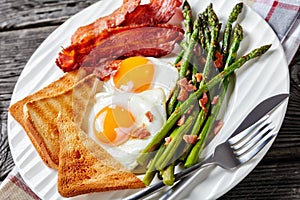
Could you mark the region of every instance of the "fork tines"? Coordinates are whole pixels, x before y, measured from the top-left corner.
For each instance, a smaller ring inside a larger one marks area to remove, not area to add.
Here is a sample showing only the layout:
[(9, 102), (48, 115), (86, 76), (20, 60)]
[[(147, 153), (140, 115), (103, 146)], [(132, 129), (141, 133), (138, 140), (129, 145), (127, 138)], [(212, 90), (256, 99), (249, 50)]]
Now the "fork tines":
[(240, 161), (242, 163), (246, 162), (254, 157), (272, 138), (276, 136), (276, 133), (275, 133), (271, 131), (275, 128), (274, 125), (273, 125), (269, 115), (265, 115), (262, 119), (258, 121), (250, 127), (241, 132), (228, 140), (228, 142), (231, 146), (232, 150), (233, 149), (236, 156)]

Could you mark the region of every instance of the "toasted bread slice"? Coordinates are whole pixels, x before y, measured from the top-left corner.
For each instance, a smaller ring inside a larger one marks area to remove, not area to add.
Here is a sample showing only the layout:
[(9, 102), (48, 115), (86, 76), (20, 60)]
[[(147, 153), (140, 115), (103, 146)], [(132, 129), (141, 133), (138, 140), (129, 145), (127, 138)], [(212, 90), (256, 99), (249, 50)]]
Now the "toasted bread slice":
[(58, 95), (65, 92), (74, 86), (78, 76), (78, 71), (79, 70), (66, 73), (61, 77), (57, 80), (51, 83), (47, 86), (36, 92), (32, 94), (27, 96), (21, 100), (18, 101), (10, 106), (9, 111), (10, 113), (14, 118), (23, 128), (29, 137), (31, 141), (35, 147), (40, 149), (38, 152), (41, 156), (43, 160), (48, 166), (53, 168), (57, 167), (57, 164), (53, 162), (47, 154), (42, 151), (43, 147), (39, 148), (40, 142), (35, 139), (34, 135), (32, 135), (30, 131), (25, 124), (26, 124), (26, 121), (25, 114), (23, 111), (24, 105), (31, 101), (43, 98), (45, 98)]
[(58, 116), (58, 124), (60, 147), (58, 175), (58, 190), (61, 195), (65, 197), (71, 197), (77, 195), (93, 192), (98, 192), (125, 189), (132, 189), (145, 187), (142, 181), (133, 174), (132, 172), (128, 171), (117, 161), (84, 132), (79, 126), (67, 117)]
[(10, 106), (9, 110), (12, 116), (22, 125), (25, 130), (26, 128), (24, 125), (24, 121), (23, 106), (27, 103), (33, 100), (39, 99), (41, 98), (50, 97), (58, 94), (64, 92), (73, 86), (75, 82), (77, 74), (77, 71), (73, 71), (71, 72), (65, 73), (62, 77), (45, 87), (33, 94), (29, 95), (23, 99), (18, 101), (12, 105)]
[(59, 139), (57, 127), (56, 123), (56, 119), (59, 112), (61, 112), (73, 119), (76, 123), (81, 124), (86, 109), (90, 98), (94, 91), (97, 80), (95, 75), (91, 74), (79, 81), (74, 84), (74, 86), (63, 92), (55, 96), (48, 97), (30, 101), (25, 104), (23, 112), (24, 112), (24, 123), (26, 127), (29, 132), (29, 136), (33, 142), (36, 149), (44, 162), (50, 167), (56, 169), (58, 168), (59, 158), (58, 159), (59, 151)]

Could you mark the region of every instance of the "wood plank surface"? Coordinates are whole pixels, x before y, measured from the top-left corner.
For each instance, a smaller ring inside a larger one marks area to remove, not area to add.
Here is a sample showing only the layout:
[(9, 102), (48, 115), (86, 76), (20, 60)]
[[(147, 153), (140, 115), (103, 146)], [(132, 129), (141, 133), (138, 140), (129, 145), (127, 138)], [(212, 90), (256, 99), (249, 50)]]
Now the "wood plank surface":
[(96, 0), (91, 0), (87, 1), (83, 0), (19, 0), (0, 0), (0, 11), (1, 15), (0, 22), (0, 31), (19, 29), (24, 29), (33, 28), (52, 25), (58, 25), (60, 24), (79, 11), (98, 1)]
[[(1, 158), (0, 161), (0, 178), (2, 181), (14, 165), (9, 151), (7, 139), (7, 113), (14, 87), (15, 84), (26, 63), (34, 51), (51, 32), (71, 16), (88, 6), (97, 1), (97, 0), (36, 0), (0, 0), (0, 123), (1, 136), (0, 141)], [(257, 167), (239, 184), (220, 199), (293, 199), (300, 199), (300, 97), (300, 49), (290, 66), (291, 78), (291, 94), (287, 113), (280, 131), (275, 141), (270, 150)]]

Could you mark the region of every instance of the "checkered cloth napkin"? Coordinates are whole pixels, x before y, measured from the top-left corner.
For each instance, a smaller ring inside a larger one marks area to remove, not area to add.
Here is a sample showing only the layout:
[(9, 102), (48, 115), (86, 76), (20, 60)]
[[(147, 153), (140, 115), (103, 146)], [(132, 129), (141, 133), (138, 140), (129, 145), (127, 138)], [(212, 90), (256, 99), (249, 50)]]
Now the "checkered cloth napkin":
[[(298, 48), (300, 43), (300, 15), (299, 17), (300, 9), (300, 0), (243, 0), (248, 5), (254, 10), (263, 18), (268, 22), (277, 35), (283, 46), (286, 56), (288, 63), (290, 63)], [(39, 199), (39, 197), (32, 191), (30, 189), (23, 180), (18, 172), (17, 167), (15, 167), (1, 184), (0, 189), (0, 199), (26, 200)]]

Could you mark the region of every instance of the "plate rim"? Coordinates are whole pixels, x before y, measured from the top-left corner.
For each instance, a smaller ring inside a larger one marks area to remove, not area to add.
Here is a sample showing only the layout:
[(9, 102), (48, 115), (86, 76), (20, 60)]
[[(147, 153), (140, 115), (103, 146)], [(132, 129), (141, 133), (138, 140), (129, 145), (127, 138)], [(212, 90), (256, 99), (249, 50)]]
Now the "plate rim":
[[(29, 70), (29, 66), (35, 56), (38, 52), (41, 47), (45, 46), (52, 34), (53, 34), (57, 33), (59, 28), (63, 25), (67, 26), (68, 22), (74, 20), (76, 16), (79, 16), (94, 6), (96, 7), (97, 5), (107, 1), (103, 0), (93, 4), (72, 16), (65, 22), (61, 25), (59, 26), (49, 35), (47, 37), (35, 51), (31, 56), (21, 73), (14, 88), (13, 93), (11, 99), (10, 105), (12, 105), (15, 101), (21, 99), (15, 97), (18, 96), (15, 91), (16, 91), (19, 86), (21, 80), (25, 77), (28, 70)], [(11, 142), (12, 133), (11, 132), (11, 124), (13, 121), (20, 126), (25, 135), (27, 136), (22, 127), (16, 122), (12, 116), (8, 112), (8, 135), (9, 145), (12, 152), (13, 158), (15, 163), (18, 168), (17, 163), (15, 160), (15, 156), (13, 155), (14, 149)], [(250, 7), (245, 3), (243, 4), (256, 15), (263, 21), (263, 23), (267, 24), (272, 32), (276, 35), (275, 33), (265, 21)], [(284, 102), (282, 106), (284, 111), (283, 116), (282, 118), (279, 126), (281, 127), (285, 114), (286, 114), (288, 102)], [(215, 197), (217, 198), (223, 195), (234, 187), (245, 178), (242, 178), (232, 187), (228, 190), (220, 193)], [(28, 184), (28, 180), (24, 179), (24, 173), (22, 173), (22, 169), (19, 169), (21, 175), (25, 182), (30, 186), (32, 184)], [(278, 38), (279, 46), (279, 51), (280, 51), (284, 54), (283, 48)], [(287, 69), (288, 67), (285, 55), (284, 60), (286, 67)], [(287, 74), (287, 78), (288, 84), (290, 79), (290, 78), (289, 74)], [(252, 169), (244, 176), (246, 176), (254, 170)], [(288, 85), (288, 93), (290, 92), (290, 88), (289, 84)], [(272, 145), (275, 140), (275, 137), (271, 143)], [(236, 3), (242, 1), (232, 1)], [(260, 158), (261, 161), (265, 155)], [(252, 167), (254, 168), (257, 166), (255, 165)], [(271, 147), (268, 147), (267, 152), (268, 150)], [(211, 1), (215, 1), (217, 0), (213, 0)], [(44, 86), (40, 86), (40, 88), (42, 87)], [(32, 148), (34, 148), (33, 145)]]

